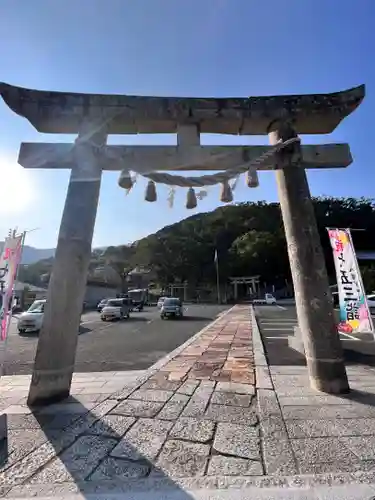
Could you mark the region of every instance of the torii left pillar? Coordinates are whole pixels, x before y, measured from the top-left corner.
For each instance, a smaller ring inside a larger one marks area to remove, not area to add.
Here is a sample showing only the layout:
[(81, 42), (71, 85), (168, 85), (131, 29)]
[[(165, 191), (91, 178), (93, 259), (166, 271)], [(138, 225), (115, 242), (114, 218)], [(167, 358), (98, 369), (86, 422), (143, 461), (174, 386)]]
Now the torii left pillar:
[(91, 248), (102, 175), (101, 148), (106, 142), (107, 138), (106, 130), (87, 121), (81, 126), (78, 138), (74, 147), (75, 164), (71, 174), (58, 239), (53, 270), (50, 281), (43, 324), (40, 332), (31, 384), (27, 402), (29, 406), (49, 403), (63, 399), (69, 396), (72, 377), (74, 369), (75, 358), (82, 307), (85, 292), (88, 268), (91, 254)]

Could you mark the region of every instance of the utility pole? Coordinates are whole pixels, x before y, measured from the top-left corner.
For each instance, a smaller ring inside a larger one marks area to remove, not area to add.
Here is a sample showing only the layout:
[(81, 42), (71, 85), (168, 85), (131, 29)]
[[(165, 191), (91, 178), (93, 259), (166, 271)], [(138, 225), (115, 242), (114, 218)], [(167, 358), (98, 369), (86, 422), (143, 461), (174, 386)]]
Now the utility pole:
[[(300, 165), (300, 145), (295, 143), (277, 153), (275, 161), (277, 165), (276, 178), (288, 249), (289, 258), (295, 293), (297, 314), (304, 347), (311, 387), (320, 391), (335, 394), (350, 392), (345, 367), (342, 348), (335, 322), (332, 303), (327, 299), (328, 281), (326, 268), (305, 169)], [(268, 133), (270, 144), (274, 145), (280, 140), (285, 141), (297, 136), (291, 124), (285, 121), (275, 121), (270, 125)]]
[(215, 253), (215, 259), (216, 277), (217, 295), (217, 301), (219, 305), (221, 303), (220, 288), (220, 281), (219, 268), (218, 253), (216, 248)]

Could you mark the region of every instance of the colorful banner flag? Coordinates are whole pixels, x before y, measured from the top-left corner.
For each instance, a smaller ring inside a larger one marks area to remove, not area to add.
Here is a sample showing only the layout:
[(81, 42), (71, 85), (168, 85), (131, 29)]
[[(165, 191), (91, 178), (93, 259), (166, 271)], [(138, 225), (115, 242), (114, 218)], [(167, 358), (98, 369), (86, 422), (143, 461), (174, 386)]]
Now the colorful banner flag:
[(352, 334), (364, 332), (374, 332), (373, 326), (360, 271), (357, 260), (354, 247), (349, 229), (328, 229), (328, 232), (333, 253), (334, 260), (337, 278), (340, 315), (340, 321), (338, 325), (338, 331), (344, 333)]
[(21, 259), (24, 235), (23, 234), (18, 236), (11, 236), (7, 238), (4, 243), (3, 249), (0, 255), (0, 337), (0, 341), (5, 341), (6, 339), (11, 317), (12, 311), (13, 287), (14, 287), (18, 266)]

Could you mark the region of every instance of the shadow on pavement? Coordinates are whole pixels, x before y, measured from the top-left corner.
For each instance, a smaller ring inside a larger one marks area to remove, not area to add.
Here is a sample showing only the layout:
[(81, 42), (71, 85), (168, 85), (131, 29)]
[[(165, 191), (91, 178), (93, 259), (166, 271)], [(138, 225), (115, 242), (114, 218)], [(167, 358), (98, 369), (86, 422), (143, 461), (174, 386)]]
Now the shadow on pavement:
[[(99, 403), (90, 410), (73, 396), (58, 404), (32, 410), (33, 414), (49, 442), (54, 448), (57, 457), (45, 462), (43, 468), (33, 475), (33, 484), (57, 482), (62, 486), (64, 482), (74, 482), (82, 495), (95, 492), (102, 493), (118, 490), (122, 483), (122, 493), (128, 493), (134, 489), (142, 489), (153, 496), (153, 490), (149, 490), (147, 485), (140, 486), (139, 481), (146, 480), (151, 475), (153, 480), (158, 480), (158, 487), (174, 493), (181, 500), (192, 500), (191, 496), (183, 491), (170, 477), (155, 465), (159, 450), (155, 450), (155, 436), (151, 433), (146, 439), (140, 435), (135, 437), (138, 419), (118, 414), (99, 416), (100, 407), (107, 402)], [(121, 441), (121, 458), (111, 457), (110, 454)], [(128, 441), (121, 440), (125, 433), (129, 433), (133, 430)], [(74, 405), (75, 418), (69, 411), (70, 405)], [(155, 499), (163, 496), (160, 490), (155, 495)], [(70, 418), (74, 419), (73, 424), (65, 424)], [(160, 420), (160, 424), (167, 426), (169, 422)], [(101, 413), (112, 411), (110, 407)], [(47, 417), (53, 416), (52, 424)], [(57, 431), (59, 419), (61, 426)], [(142, 444), (138, 447), (138, 438)], [(145, 422), (151, 419), (140, 419)], [(66, 406), (67, 412), (63, 413)]]
[(80, 325), (78, 334), (81, 335), (87, 333), (92, 332), (92, 329), (84, 326), (82, 325)]
[[(150, 318), (140, 316), (136, 316), (132, 315), (135, 313), (131, 313), (129, 318), (121, 320), (122, 319), (116, 319), (109, 321), (102, 321), (103, 325), (116, 324), (116, 325), (121, 324), (125, 324), (129, 322), (146, 322), (150, 321)], [(98, 323), (100, 323), (100, 319), (99, 318)]]
[(138, 316), (138, 314), (143, 314), (141, 313), (131, 313), (129, 318), (123, 321), (128, 322), (146, 322), (150, 321), (150, 318), (142, 316)]
[(340, 394), (340, 398), (345, 399), (349, 401), (352, 401), (369, 406), (375, 407), (375, 394), (367, 392), (367, 391), (356, 389), (351, 388), (350, 392), (347, 394)]
[[(303, 355), (288, 346), (288, 339), (278, 339), (273, 341), (265, 338), (262, 335), (267, 360), (269, 365), (274, 366), (306, 366), (306, 361)], [(375, 367), (375, 355), (362, 353), (345, 347), (343, 348), (345, 364), (348, 366), (355, 365), (360, 365), (372, 367)]]
[(306, 366), (306, 361), (304, 356), (298, 352), (292, 349), (288, 345), (288, 339), (278, 339), (273, 341), (269, 339), (265, 339), (262, 334), (263, 345), (264, 344), (266, 358), (269, 365), (274, 366)]
[[(19, 336), (24, 338), (27, 339), (27, 338), (34, 339), (39, 336), (39, 331), (32, 331), (28, 332), (18, 332), (18, 334)], [(80, 324), (79, 329), (79, 335), (87, 333), (92, 331), (92, 329), (84, 326)]]
[(25, 339), (30, 338), (30, 339), (34, 339), (39, 336), (39, 331), (32, 331), (28, 332), (17, 332), (17, 334), (21, 337)]
[(375, 356), (372, 354), (367, 354), (363, 353), (353, 350), (345, 348), (344, 347), (344, 352), (345, 362), (348, 364), (359, 364), (368, 366), (375, 367)]

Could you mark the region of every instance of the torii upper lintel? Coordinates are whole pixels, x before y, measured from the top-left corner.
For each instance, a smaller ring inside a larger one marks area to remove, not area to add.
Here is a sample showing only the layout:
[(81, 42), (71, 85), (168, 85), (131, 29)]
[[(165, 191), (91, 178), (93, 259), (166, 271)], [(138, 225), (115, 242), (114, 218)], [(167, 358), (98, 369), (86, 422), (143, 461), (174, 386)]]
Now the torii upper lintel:
[(138, 96), (94, 94), (34, 90), (0, 83), (0, 93), (6, 104), (16, 113), (26, 118), (39, 132), (73, 134), (78, 133), (83, 119), (87, 119), (108, 121), (107, 134), (137, 134), (176, 133), (180, 124), (193, 124), (198, 126), (200, 133), (207, 133), (245, 135), (267, 135), (270, 123), (277, 119), (291, 118), (296, 134), (320, 134), (331, 133), (341, 121), (358, 107), (365, 95), (365, 85), (334, 93), (267, 96), (239, 98), (194, 98)]

